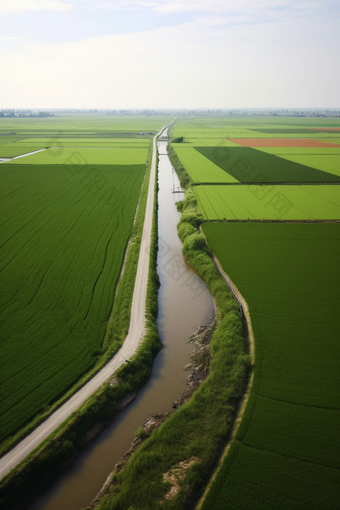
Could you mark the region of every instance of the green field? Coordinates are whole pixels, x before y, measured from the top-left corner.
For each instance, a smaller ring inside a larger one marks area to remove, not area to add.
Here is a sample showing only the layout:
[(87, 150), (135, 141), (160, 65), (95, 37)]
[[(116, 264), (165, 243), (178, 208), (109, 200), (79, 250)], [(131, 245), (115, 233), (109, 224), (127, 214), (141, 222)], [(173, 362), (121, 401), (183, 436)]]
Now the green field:
[(159, 115), (151, 116), (117, 116), (99, 116), (74, 115), (70, 116), (43, 118), (0, 118), (0, 133), (7, 134), (42, 134), (44, 137), (47, 134), (56, 134), (60, 135), (65, 134), (73, 135), (80, 134), (88, 134), (92, 135), (103, 134), (113, 134), (117, 133), (128, 134), (132, 133), (137, 134), (141, 132), (154, 133), (162, 126), (166, 124), (171, 120), (171, 116), (163, 116)]
[(203, 506), (203, 510), (234, 509), (297, 509), (338, 509), (340, 505), (340, 444), (339, 440), (340, 418), (340, 341), (340, 328), (338, 319), (340, 274), (338, 255), (340, 251), (340, 224), (215, 224), (211, 223), (202, 225), (209, 245), (248, 303), (255, 336), (255, 368), (253, 389), (239, 431)]
[(196, 146), (200, 147), (202, 146), (215, 147), (219, 148), (220, 147), (239, 147), (239, 145), (229, 140), (222, 136), (218, 138), (209, 138), (211, 137), (204, 138), (185, 138), (184, 142), (177, 143), (173, 142), (172, 145), (174, 147), (183, 147), (191, 146), (195, 147)]
[(256, 150), (270, 154), (272, 154), (284, 157), (287, 155), (306, 155), (310, 156), (325, 155), (329, 155), (340, 154), (340, 148), (332, 147), (319, 147), (315, 148), (309, 147), (257, 147)]
[(15, 159), (9, 163), (12, 165), (64, 165), (70, 167), (89, 164), (94, 165), (132, 165), (145, 164), (148, 153), (148, 148), (124, 148), (118, 147), (113, 149), (101, 148), (77, 148), (73, 149), (69, 148), (62, 149), (54, 148), (50, 148), (45, 151), (30, 155), (23, 158)]
[(304, 118), (287, 118), (276, 119), (253, 117), (227, 117), (222, 115), (218, 117), (197, 116), (193, 119), (177, 119), (171, 132), (172, 139), (180, 136), (184, 136), (186, 141), (193, 139), (236, 138), (305, 138), (322, 139), (339, 137), (339, 131), (318, 129), (312, 129), (310, 128), (339, 127), (339, 119), (335, 118), (331, 119)]
[(338, 154), (312, 155), (314, 156), (306, 155), (282, 155), (281, 157), (287, 160), (300, 164), (311, 166), (323, 172), (327, 172), (340, 177), (340, 149)]
[(16, 156), (39, 150), (45, 147), (42, 146), (37, 144), (35, 145), (19, 146), (13, 144), (11, 145), (4, 145), (0, 146), (0, 158), (12, 158)]
[[(133, 149), (148, 149), (150, 145), (150, 137), (130, 137), (108, 136), (104, 138), (99, 136), (97, 137), (92, 136), (84, 137), (77, 136), (73, 137), (62, 136), (56, 135), (48, 137), (38, 137), (35, 135), (30, 136), (24, 135), (20, 137), (13, 135), (11, 136), (4, 136), (0, 137), (0, 157), (9, 158), (38, 150), (44, 148), (51, 148), (50, 154), (55, 155), (61, 153), (61, 149), (73, 147), (82, 149), (92, 149), (93, 155), (90, 159), (98, 158), (98, 164), (107, 164), (107, 153), (102, 153), (102, 149), (112, 148)], [(139, 154), (131, 150), (131, 154), (123, 153), (119, 158), (123, 157), (123, 163), (130, 160), (130, 164), (138, 164), (143, 162), (144, 155), (137, 162), (137, 156), (133, 162), (133, 158)], [(100, 150), (101, 153), (93, 151), (94, 149)], [(40, 164), (40, 159), (33, 164)], [(57, 164), (59, 164), (59, 157), (56, 158)], [(85, 158), (89, 151), (85, 150)], [(31, 165), (32, 157), (29, 162)], [(51, 163), (45, 161), (46, 164)]]
[(118, 146), (127, 146), (148, 147), (150, 142), (150, 137), (129, 137), (109, 136), (105, 137), (97, 136), (99, 137), (90, 136), (86, 137), (76, 136), (72, 137), (66, 136), (53, 135), (49, 137), (38, 136), (26, 137), (25, 134), (22, 138), (18, 139), (18, 137), (5, 137), (9, 139), (5, 145), (14, 144), (22, 146), (38, 144), (44, 147), (59, 146), (63, 147), (70, 146), (85, 146), (92, 147), (101, 146), (105, 147)]
[(66, 168), (62, 165), (16, 165), (0, 164), (1, 254), (0, 264), (2, 289), (0, 302), (2, 339), (1, 354), (1, 408), (0, 441), (15, 432), (39, 412), (45, 409), (95, 363), (100, 352), (127, 241), (129, 237), (145, 171), (145, 165), (92, 165)]
[[(225, 147), (220, 149), (219, 151), (211, 147), (195, 147), (196, 150), (209, 160), (218, 166), (237, 180), (242, 183), (261, 182), (279, 183), (286, 182), (334, 182), (339, 181), (339, 176), (329, 172), (321, 171), (309, 166), (312, 162), (314, 158), (309, 158), (303, 159), (303, 163), (288, 161), (274, 155), (262, 152), (252, 148), (243, 147), (231, 148)], [(199, 182), (217, 182), (211, 179), (207, 170), (205, 175), (201, 172)]]
[(217, 220), (221, 219), (232, 220), (329, 220), (340, 219), (340, 186), (334, 185), (303, 185), (299, 186), (287, 185), (274, 186), (268, 185), (259, 186), (253, 185), (244, 186), (200, 185), (193, 188), (198, 201), (199, 208), (205, 220)]
[(182, 163), (185, 167), (192, 180), (195, 182), (232, 183), (238, 182), (233, 176), (226, 172), (225, 172), (215, 163), (206, 158), (192, 147), (179, 144), (174, 146), (175, 152)]

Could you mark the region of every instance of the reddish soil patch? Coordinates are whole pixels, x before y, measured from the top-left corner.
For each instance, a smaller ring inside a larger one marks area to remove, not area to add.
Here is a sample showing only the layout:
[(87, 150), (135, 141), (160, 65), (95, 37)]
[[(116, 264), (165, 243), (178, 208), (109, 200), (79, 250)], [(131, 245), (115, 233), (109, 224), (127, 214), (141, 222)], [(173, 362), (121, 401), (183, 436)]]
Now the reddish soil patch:
[(310, 147), (314, 148), (323, 147), (340, 147), (340, 144), (335, 144), (323, 142), (314, 139), (284, 138), (246, 138), (244, 139), (230, 139), (230, 141), (245, 147)]

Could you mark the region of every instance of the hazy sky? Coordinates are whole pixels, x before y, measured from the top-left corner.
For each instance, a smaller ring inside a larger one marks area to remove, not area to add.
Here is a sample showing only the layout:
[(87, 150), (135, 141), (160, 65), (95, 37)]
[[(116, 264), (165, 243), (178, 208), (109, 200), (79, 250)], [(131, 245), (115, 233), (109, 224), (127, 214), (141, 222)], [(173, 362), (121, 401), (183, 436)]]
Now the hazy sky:
[(62, 0), (0, 0), (1, 33), (0, 40), (0, 108), (59, 108), (63, 107), (84, 108), (109, 108), (282, 107), (340, 107), (340, 0), (309, 1), (293, 0), (212, 0), (208, 1), (134, 0), (128, 1)]

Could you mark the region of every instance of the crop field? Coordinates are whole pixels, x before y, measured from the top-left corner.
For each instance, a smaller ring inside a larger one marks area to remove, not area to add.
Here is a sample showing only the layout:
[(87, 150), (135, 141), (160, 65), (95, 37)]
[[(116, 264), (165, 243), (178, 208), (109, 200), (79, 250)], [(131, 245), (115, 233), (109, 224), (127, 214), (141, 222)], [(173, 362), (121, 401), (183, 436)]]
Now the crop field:
[(183, 147), (181, 143), (175, 146), (175, 151), (194, 182), (214, 182), (212, 183), (220, 182), (225, 183), (238, 182), (232, 175), (222, 170), (217, 164), (207, 158), (192, 147)]
[(35, 144), (45, 147), (82, 146), (93, 147), (100, 146), (106, 147), (117, 146), (125, 146), (148, 147), (150, 142), (150, 137), (140, 138), (133, 137), (125, 138), (116, 136), (116, 137), (84, 137), (64, 137), (56, 135), (53, 135), (47, 138), (45, 137), (31, 137), (18, 139), (15, 137), (11, 142), (11, 136), (5, 145), (9, 145), (15, 144), (15, 146), (23, 146)]
[(255, 129), (253, 130), (259, 133), (270, 134), (277, 136), (277, 135), (286, 134), (294, 135), (297, 134), (311, 135), (316, 134), (335, 133), (339, 131), (339, 128), (315, 128), (311, 127), (309, 128), (283, 128)]
[(340, 444), (338, 438), (340, 423), (340, 367), (340, 327), (338, 317), (340, 274), (338, 255), (340, 248), (340, 224), (211, 224), (202, 225), (209, 245), (248, 303), (254, 330), (256, 351), (254, 381), (250, 399), (235, 441), (202, 508), (208, 510), (227, 508), (280, 509), (340, 508)]
[(333, 143), (330, 141), (323, 141), (315, 139), (303, 138), (272, 138), (268, 139), (264, 138), (256, 138), (252, 139), (231, 139), (232, 142), (245, 147), (250, 147), (254, 148), (259, 147), (306, 147), (319, 148), (323, 147), (327, 148), (336, 147), (340, 147), (338, 144)]
[(29, 153), (35, 151), (40, 150), (45, 147), (41, 146), (35, 145), (27, 145), (26, 147), (20, 146), (16, 146), (14, 143), (12, 147), (12, 145), (4, 145), (0, 146), (0, 158), (10, 158)]
[(238, 186), (203, 185), (194, 187), (194, 192), (198, 202), (198, 206), (205, 220), (245, 220), (249, 219), (256, 220), (331, 220), (340, 219), (340, 186), (334, 185), (323, 186), (319, 185), (292, 186), (286, 185), (274, 186), (268, 185), (258, 186), (254, 185)]
[[(335, 134), (337, 135), (332, 135), (328, 138), (327, 136), (327, 142), (328, 140), (332, 143), (334, 143), (340, 145), (340, 140), (339, 133)], [(325, 136), (324, 138), (318, 140), (326, 140)]]
[[(8, 139), (6, 143), (0, 143), (0, 157), (9, 158), (24, 154), (45, 148), (51, 148), (50, 153), (59, 154), (56, 161), (59, 165), (59, 157), (61, 153), (61, 149), (69, 148), (73, 147), (82, 149), (98, 149), (97, 150), (92, 157), (97, 158), (99, 149), (118, 148), (127, 149), (135, 148), (148, 150), (150, 145), (150, 138), (135, 138), (109, 137), (105, 138), (95, 137), (90, 138), (78, 137), (71, 138), (56, 136), (52, 136), (48, 138), (41, 137), (21, 138), (14, 136), (12, 137), (2, 137)], [(132, 157), (125, 152), (122, 156), (127, 156), (130, 161)], [(130, 151), (135, 157), (138, 153)], [(86, 150), (85, 155), (89, 152)], [(104, 159), (104, 165), (106, 162), (104, 157)], [(135, 164), (132, 160), (131, 164)], [(33, 164), (41, 164), (35, 162)]]
[(281, 156), (282, 155), (311, 155), (309, 156), (318, 155), (327, 155), (340, 154), (340, 148), (332, 147), (327, 148), (323, 147), (314, 148), (292, 147), (286, 148), (288, 147), (258, 147), (257, 150), (259, 151)]
[(310, 166), (324, 172), (330, 173), (334, 175), (340, 176), (340, 153), (336, 155), (335, 154), (313, 155), (281, 155), (281, 157), (287, 160), (292, 161), (296, 163), (305, 165)]
[(204, 146), (221, 148), (222, 147), (238, 147), (239, 145), (229, 140), (224, 137), (216, 138), (210, 138), (185, 138), (185, 142), (177, 143), (173, 142), (171, 145), (175, 148), (178, 147), (182, 147), (184, 148), (189, 146), (194, 147), (198, 146), (199, 147)]
[(120, 165), (81, 167), (73, 173), (61, 165), (13, 165), (2, 164), (0, 168), (1, 190), (1, 279), (2, 283), (1, 304), (1, 328), (3, 341), (1, 349), (1, 441), (15, 431), (42, 409), (46, 408), (87, 370), (93, 365), (100, 350), (113, 300), (114, 291), (132, 224), (145, 171), (145, 165)]
[(148, 153), (148, 148), (122, 148), (118, 147), (113, 149), (101, 148), (83, 148), (74, 150), (70, 148), (61, 149), (55, 148), (51, 148), (44, 151), (11, 161), (9, 164), (14, 165), (65, 165), (71, 167), (76, 166), (80, 166), (89, 164), (94, 165), (98, 164), (103, 165), (111, 164), (114, 165), (132, 165), (145, 164)]
[(7, 134), (41, 134), (46, 137), (46, 134), (71, 135), (83, 134), (96, 135), (101, 133), (106, 135), (114, 133), (127, 134), (133, 133), (138, 135), (140, 132), (147, 133), (155, 133), (158, 129), (169, 121), (169, 116), (163, 116), (159, 115), (153, 116), (98, 116), (98, 117), (82, 115), (77, 116), (73, 116), (67, 117), (31, 118), (0, 118), (0, 133)]
[[(195, 147), (195, 149), (208, 159), (214, 163), (241, 183), (250, 183), (255, 182), (264, 183), (268, 182), (272, 183), (291, 182), (339, 182), (339, 177), (328, 172), (320, 171), (305, 164), (301, 164), (283, 159), (274, 155), (258, 151), (256, 149), (245, 147), (233, 148), (224, 147), (219, 150), (211, 147)], [(204, 170), (199, 174), (200, 182), (217, 182), (213, 180), (210, 180), (208, 170), (204, 179)]]
[(1, 403), (0, 442), (12, 435), (42, 411), (46, 410), (93, 366), (103, 354), (102, 347), (108, 318), (113, 306), (114, 295), (143, 182), (150, 145), (151, 136), (137, 133), (155, 132), (169, 119), (160, 117), (80, 117), (37, 119), (0, 119), (0, 157), (12, 157), (46, 147), (52, 147), (39, 153), (0, 164), (0, 224), (1, 254), (0, 263), (2, 290), (0, 301), (2, 342), (0, 360), (0, 399)]

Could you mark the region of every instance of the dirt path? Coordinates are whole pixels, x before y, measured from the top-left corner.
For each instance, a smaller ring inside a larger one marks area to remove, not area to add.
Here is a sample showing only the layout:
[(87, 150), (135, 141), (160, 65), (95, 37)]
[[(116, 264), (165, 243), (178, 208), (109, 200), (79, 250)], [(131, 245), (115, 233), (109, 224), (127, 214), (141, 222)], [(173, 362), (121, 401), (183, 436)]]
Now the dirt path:
[(0, 479), (3, 477), (21, 461), (78, 408), (128, 359), (135, 353), (144, 335), (146, 294), (149, 266), (149, 248), (151, 240), (154, 200), (154, 194), (157, 158), (157, 137), (169, 126), (164, 126), (153, 139), (153, 150), (147, 201), (141, 245), (132, 303), (130, 325), (128, 334), (123, 345), (110, 362), (76, 393), (15, 447), (0, 459)]
[(3, 163), (24, 157), (41, 152), (46, 150), (46, 148), (44, 148), (31, 152), (25, 153), (20, 155), (9, 158), (0, 158), (0, 163)]
[[(255, 340), (251, 320), (247, 303), (238, 289), (227, 274), (223, 269), (218, 259), (213, 254), (213, 259), (221, 275), (234, 295), (239, 304), (241, 315), (243, 315), (246, 321), (248, 333), (249, 351), (252, 361), (253, 366), (255, 362)], [(197, 505), (195, 510), (200, 510), (209, 491), (219, 471), (235, 437), (241, 422), (249, 397), (253, 383), (253, 372), (252, 370), (245, 393), (242, 399), (238, 413), (235, 421), (230, 439), (225, 448), (222, 454), (217, 467), (210, 480), (205, 490), (203, 495)]]

